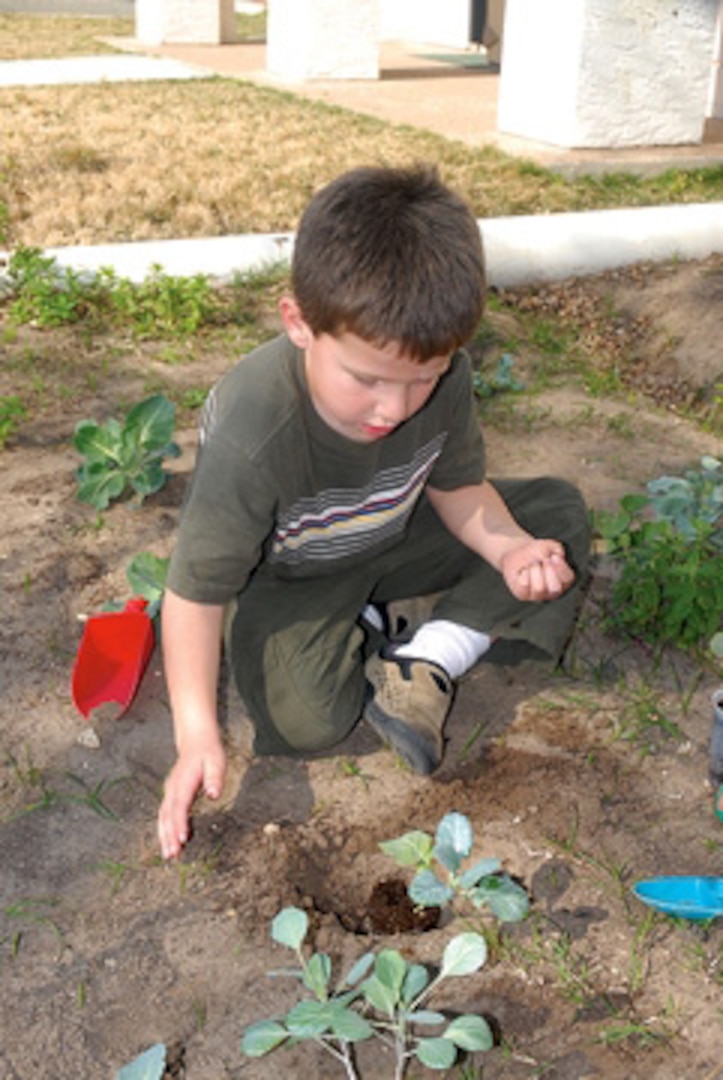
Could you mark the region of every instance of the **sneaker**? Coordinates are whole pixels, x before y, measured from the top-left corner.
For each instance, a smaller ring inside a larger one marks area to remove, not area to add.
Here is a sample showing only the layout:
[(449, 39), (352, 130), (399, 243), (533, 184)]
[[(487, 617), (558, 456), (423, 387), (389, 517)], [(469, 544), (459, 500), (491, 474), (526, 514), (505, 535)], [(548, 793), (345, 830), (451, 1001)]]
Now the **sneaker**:
[(422, 660), (404, 657), (395, 657), (391, 649), (370, 658), (366, 667), (366, 676), (374, 692), (364, 710), (364, 717), (385, 743), (398, 753), (413, 770), (427, 776), (439, 767), (444, 751), (443, 727), (453, 700), (454, 686), (446, 672), (438, 665)]

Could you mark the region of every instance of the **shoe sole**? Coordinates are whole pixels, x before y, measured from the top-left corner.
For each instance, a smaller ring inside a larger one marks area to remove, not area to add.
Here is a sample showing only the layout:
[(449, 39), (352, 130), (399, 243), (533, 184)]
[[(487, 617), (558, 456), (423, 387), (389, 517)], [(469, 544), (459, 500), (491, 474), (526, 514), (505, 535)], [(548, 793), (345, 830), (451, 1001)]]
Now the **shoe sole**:
[(410, 727), (385, 713), (372, 699), (364, 710), (364, 717), (382, 740), (387, 744), (419, 775), (429, 775), (435, 771), (442, 762), (435, 752), (430, 751), (429, 743)]

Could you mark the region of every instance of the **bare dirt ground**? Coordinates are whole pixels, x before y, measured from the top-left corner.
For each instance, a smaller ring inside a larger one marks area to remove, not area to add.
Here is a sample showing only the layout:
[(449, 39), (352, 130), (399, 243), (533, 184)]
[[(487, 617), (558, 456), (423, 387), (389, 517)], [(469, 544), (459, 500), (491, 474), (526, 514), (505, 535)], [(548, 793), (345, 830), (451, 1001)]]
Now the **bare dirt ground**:
[[(722, 674), (669, 650), (658, 665), (645, 648), (622, 640), (602, 626), (611, 570), (600, 558), (563, 669), (482, 664), (461, 684), (451, 719), (446, 763), (432, 780), (411, 775), (361, 726), (335, 755), (300, 764), (284, 759), (250, 760), (248, 723), (231, 689), (220, 694), (232, 768), (222, 803), (197, 806), (194, 835), (181, 862), (163, 866), (155, 842), (155, 817), (164, 776), (173, 759), (170, 715), (157, 651), (131, 710), (120, 720), (80, 718), (70, 699), (69, 677), (81, 630), (78, 616), (129, 595), (124, 568), (138, 551), (170, 552), (196, 440), (192, 414), (180, 413), (182, 454), (166, 487), (138, 508), (119, 502), (100, 517), (75, 499), (73, 428), (78, 418), (110, 416), (160, 382), (173, 393), (217, 378), (235, 358), (217, 343), (193, 363), (171, 367), (141, 344), (120, 340), (103, 376), (83, 377), (82, 360), (101, 344), (70, 329), (45, 332), (26, 327), (6, 338), (0, 395), (32, 387), (37, 407), (0, 457), (0, 570), (3, 582), (0, 822), (0, 1077), (4, 1080), (105, 1080), (148, 1045), (169, 1044), (169, 1076), (200, 1080), (340, 1075), (338, 1066), (313, 1045), (282, 1050), (260, 1061), (243, 1060), (238, 1042), (247, 1023), (283, 1012), (296, 999), (296, 983), (266, 977), (288, 957), (268, 940), (269, 921), (283, 905), (295, 903), (311, 913), (315, 945), (343, 964), (370, 948), (389, 945), (424, 963), (435, 963), (460, 920), (423, 933), (389, 933), (369, 923), (368, 900), (375, 883), (398, 873), (377, 844), (414, 827), (429, 830), (451, 809), (471, 818), (479, 855), (495, 855), (532, 895), (531, 917), (496, 934), (489, 962), (479, 974), (453, 982), (438, 1004), (453, 1011), (479, 1012), (493, 1023), (498, 1045), (448, 1075), (496, 1080), (721, 1080), (723, 1076), (723, 924), (680, 923), (650, 912), (630, 892), (634, 881), (661, 874), (722, 874), (723, 830), (713, 815), (706, 768), (711, 696)], [(610, 363), (618, 363), (630, 394), (605, 397), (557, 383), (484, 416), (493, 475), (556, 473), (579, 482), (592, 508), (614, 508), (620, 496), (721, 450), (711, 406), (706, 427), (681, 417), (680, 402), (711, 402), (720, 366), (723, 265), (711, 261), (615, 275), (524, 294), (519, 307), (554, 314), (571, 305)], [(391, 1077), (392, 1064), (382, 1051), (364, 1047), (358, 1061), (366, 1077)], [(507, 310), (491, 318), (500, 338), (514, 338), (515, 318)], [(521, 351), (521, 371), (535, 359)], [(597, 321), (602, 296), (609, 316)]]

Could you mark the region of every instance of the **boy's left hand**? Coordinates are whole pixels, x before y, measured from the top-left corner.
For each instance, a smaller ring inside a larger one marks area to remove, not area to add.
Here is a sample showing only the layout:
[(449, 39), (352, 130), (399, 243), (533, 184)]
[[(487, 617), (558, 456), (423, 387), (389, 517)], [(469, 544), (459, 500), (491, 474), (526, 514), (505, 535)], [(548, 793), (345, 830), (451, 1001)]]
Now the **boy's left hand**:
[(508, 551), (501, 560), (500, 570), (509, 589), (516, 598), (522, 601), (542, 601), (555, 599), (564, 593), (574, 582), (576, 575), (566, 561), (564, 549), (561, 543), (555, 540), (531, 539)]

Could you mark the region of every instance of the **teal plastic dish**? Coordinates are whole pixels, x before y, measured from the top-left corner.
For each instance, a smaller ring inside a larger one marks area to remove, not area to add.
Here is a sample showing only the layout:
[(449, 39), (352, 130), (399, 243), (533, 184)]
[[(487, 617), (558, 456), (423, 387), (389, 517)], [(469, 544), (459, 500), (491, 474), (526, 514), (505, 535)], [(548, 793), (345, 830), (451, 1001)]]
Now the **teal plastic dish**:
[(641, 901), (658, 910), (675, 917), (701, 921), (723, 916), (723, 877), (681, 876), (670, 876), (657, 878), (639, 882), (633, 886), (633, 892)]

